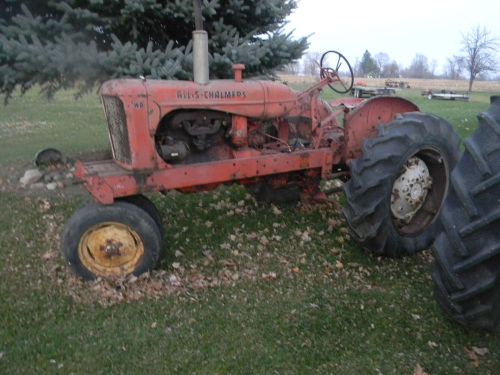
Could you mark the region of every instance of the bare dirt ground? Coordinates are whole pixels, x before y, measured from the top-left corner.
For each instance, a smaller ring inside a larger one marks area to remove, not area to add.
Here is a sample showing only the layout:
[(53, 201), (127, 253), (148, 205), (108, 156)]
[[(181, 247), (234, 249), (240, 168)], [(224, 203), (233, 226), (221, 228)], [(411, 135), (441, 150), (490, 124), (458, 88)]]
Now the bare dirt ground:
[[(399, 79), (393, 79), (391, 80), (408, 82), (411, 88), (422, 90), (440, 90), (463, 91), (467, 91), (468, 87), (468, 80), (462, 80), (430, 79), (410, 79), (403, 78)], [(473, 87), (473, 91), (486, 92), (500, 92), (500, 81), (475, 81)], [(309, 76), (279, 75), (280, 79), (289, 83), (309, 83), (317, 81), (318, 77)], [(384, 87), (386, 79), (384, 78), (373, 78), (355, 77), (354, 84), (363, 84), (372, 87)]]

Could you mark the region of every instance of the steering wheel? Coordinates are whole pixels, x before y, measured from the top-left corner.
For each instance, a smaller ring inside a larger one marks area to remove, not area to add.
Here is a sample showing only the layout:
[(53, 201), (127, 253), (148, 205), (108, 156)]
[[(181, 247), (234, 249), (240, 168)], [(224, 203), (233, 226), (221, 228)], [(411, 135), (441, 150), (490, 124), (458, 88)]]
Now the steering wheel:
[(341, 94), (349, 92), (353, 86), (354, 80), (353, 70), (347, 59), (339, 52), (331, 50), (324, 53), (320, 60), (320, 76), (322, 79), (328, 76), (332, 78), (332, 82), (327, 85), (334, 91)]

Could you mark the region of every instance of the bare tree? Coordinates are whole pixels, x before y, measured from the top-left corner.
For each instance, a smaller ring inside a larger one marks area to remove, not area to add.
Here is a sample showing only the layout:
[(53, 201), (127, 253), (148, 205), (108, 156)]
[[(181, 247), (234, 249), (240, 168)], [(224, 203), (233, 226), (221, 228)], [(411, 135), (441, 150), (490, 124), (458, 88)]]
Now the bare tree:
[(412, 78), (432, 78), (432, 74), (429, 68), (428, 60), (426, 56), (422, 54), (416, 54), (410, 65), (406, 70), (405, 75)]
[(382, 73), (383, 76), (387, 78), (398, 78), (400, 75), (400, 69), (398, 64), (394, 59), (391, 63), (385, 64)]
[(431, 62), (429, 67), (429, 71), (432, 77), (435, 77), (435, 72), (437, 68), (438, 64), (437, 60), (434, 57)]
[(454, 80), (460, 79), (463, 68), (464, 62), (463, 63), (463, 58), (459, 56), (454, 56), (452, 57), (447, 59), (447, 62), (445, 74), (446, 78)]
[(321, 54), (317, 52), (310, 52), (305, 55), (303, 67), (303, 71), (305, 75), (318, 76), (319, 76), (319, 63), (321, 58)]
[(295, 75), (299, 74), (300, 70), (300, 63), (297, 61), (295, 61), (285, 65), (284, 70), (284, 72), (288, 74)]
[(478, 25), (462, 36), (462, 46), (464, 67), (469, 77), (469, 86), (468, 91), (471, 92), (474, 80), (481, 74), (496, 71), (497, 69), (497, 64), (495, 60), (495, 54), (498, 48), (498, 39), (492, 36), (490, 32), (485, 28)]
[(390, 59), (388, 54), (384, 52), (378, 52), (374, 57), (378, 67), (378, 71), (380, 72), (383, 77), (385, 75), (383, 74), (385, 66), (389, 63)]

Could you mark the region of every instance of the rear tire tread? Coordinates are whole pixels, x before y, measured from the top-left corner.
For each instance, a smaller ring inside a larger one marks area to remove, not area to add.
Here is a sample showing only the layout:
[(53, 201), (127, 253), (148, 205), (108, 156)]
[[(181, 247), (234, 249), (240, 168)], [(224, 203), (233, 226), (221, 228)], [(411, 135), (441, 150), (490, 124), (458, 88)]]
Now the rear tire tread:
[[(479, 127), (465, 143), (465, 152), (452, 174), (452, 185), (443, 207), (440, 218), (444, 231), (439, 235), (432, 247), (435, 257), (435, 261), (432, 275), (434, 283), (434, 292), (435, 298), (445, 313), (452, 319), (469, 328), (493, 331), (500, 331), (500, 206), (496, 203), (500, 194), (500, 154), (495, 150), (500, 150), (500, 102), (497, 97), (487, 111), (478, 115)], [(464, 286), (461, 290), (456, 280)]]
[(455, 170), (451, 175), (451, 184), (462, 204), (468, 213), (471, 218), (478, 217), (479, 213), (472, 200), (468, 192), (467, 192), (465, 184), (461, 175)]
[(464, 142), (464, 146), (466, 150), (474, 160), (479, 170), (482, 174), (484, 178), (492, 175), (492, 172), (486, 161), (481, 153), (478, 146), (474, 142), (472, 139), (469, 139)]

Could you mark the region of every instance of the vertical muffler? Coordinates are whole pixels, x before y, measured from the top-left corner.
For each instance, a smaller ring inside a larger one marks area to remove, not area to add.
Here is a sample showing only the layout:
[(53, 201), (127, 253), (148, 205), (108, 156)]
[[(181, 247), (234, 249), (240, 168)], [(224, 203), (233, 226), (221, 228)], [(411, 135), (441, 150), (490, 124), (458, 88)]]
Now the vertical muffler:
[(202, 30), (196, 30), (192, 32), (193, 42), (193, 72), (194, 82), (198, 84), (207, 84), (209, 81), (209, 74), (208, 51), (208, 35), (206, 31)]
[(203, 30), (203, 21), (201, 7), (201, 0), (193, 0), (194, 15), (195, 21), (195, 29), (192, 34), (193, 44), (193, 72), (194, 82), (198, 84), (207, 84), (209, 80), (208, 45), (208, 36), (207, 32)]

